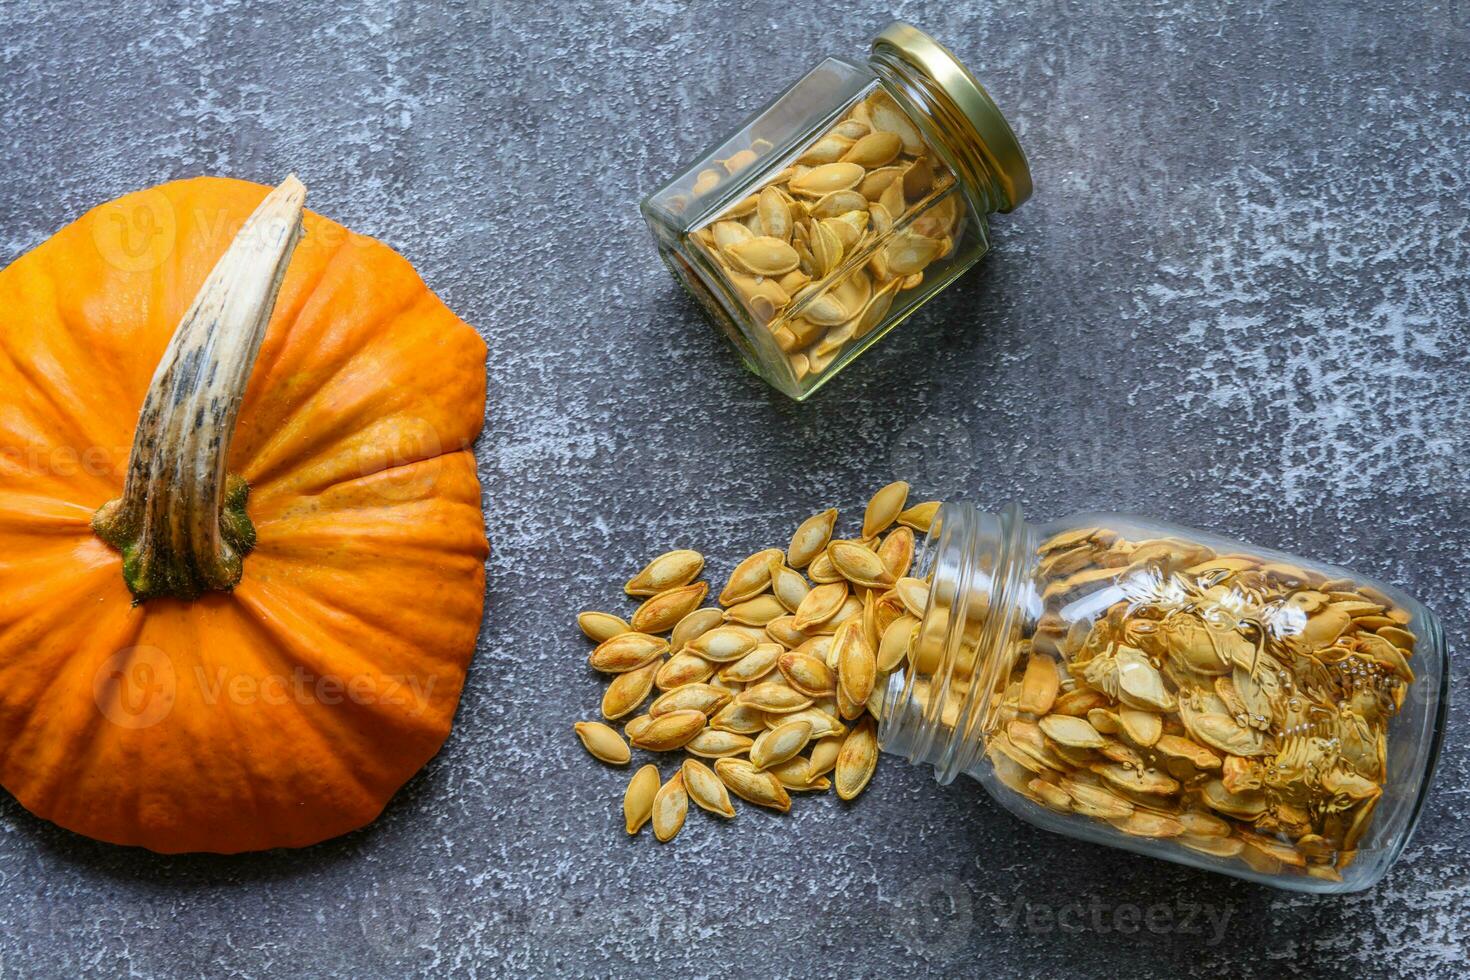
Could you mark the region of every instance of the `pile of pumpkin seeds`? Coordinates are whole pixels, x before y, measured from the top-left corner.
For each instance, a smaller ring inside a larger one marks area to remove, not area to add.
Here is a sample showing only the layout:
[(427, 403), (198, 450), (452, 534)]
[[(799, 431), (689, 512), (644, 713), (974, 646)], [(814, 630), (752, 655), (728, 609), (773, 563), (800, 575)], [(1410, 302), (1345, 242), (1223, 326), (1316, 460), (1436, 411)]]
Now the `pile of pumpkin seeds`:
[[(880, 87), (854, 103), (843, 118), (813, 140), (790, 165), (767, 176), (755, 191), (731, 206), (692, 237), (737, 292), (754, 318), (766, 326), (797, 381), (824, 373), (839, 357), (883, 323), (899, 293), (922, 285), (928, 266), (952, 254), (968, 213), (950, 172), (935, 156), (912, 121)], [(773, 144), (760, 139), (722, 163), (731, 177), (754, 164)], [(700, 172), (693, 187), (696, 194), (713, 192), (727, 176), (713, 169)]]
[(800, 523), (786, 548), (763, 549), (738, 563), (717, 598), (718, 605), (703, 605), (710, 587), (700, 580), (705, 558), (696, 550), (672, 550), (653, 559), (624, 585), (626, 594), (643, 600), (628, 619), (601, 610), (580, 613), (577, 624), (596, 645), (588, 659), (593, 668), (612, 677), (601, 702), (602, 721), (579, 721), (573, 728), (590, 754), (613, 767), (630, 764), (633, 748), (659, 756), (682, 751), (686, 756), (666, 781), (654, 762), (637, 769), (622, 796), (627, 833), (636, 834), (649, 820), (659, 841), (671, 840), (684, 824), (689, 802), (724, 818), (736, 815), (730, 792), (747, 802), (786, 813), (791, 805), (790, 792), (824, 792), (835, 786), (839, 798), (853, 800), (869, 783), (878, 761), (877, 714), (886, 677), (903, 662), (923, 610), (904, 603), (923, 592), (923, 583), (906, 578), (915, 556), (916, 534), (928, 531), (939, 502), (907, 506), (908, 483), (895, 482), (878, 491), (867, 504), (858, 538), (834, 538), (839, 511), (828, 508)]

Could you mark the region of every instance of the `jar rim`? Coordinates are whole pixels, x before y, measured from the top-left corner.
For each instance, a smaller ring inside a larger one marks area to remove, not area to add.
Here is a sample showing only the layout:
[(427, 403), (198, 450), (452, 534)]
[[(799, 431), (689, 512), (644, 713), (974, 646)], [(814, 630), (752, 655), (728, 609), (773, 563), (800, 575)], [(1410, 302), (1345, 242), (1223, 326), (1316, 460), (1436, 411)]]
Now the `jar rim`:
[(923, 81), (926, 93), (935, 99), (947, 122), (958, 126), (989, 182), (1000, 195), (996, 210), (1007, 214), (1031, 197), (1033, 184), (1028, 161), (1010, 125), (988, 92), (956, 56), (931, 36), (906, 22), (894, 21), (871, 41), (871, 55), (882, 64), (899, 68)]

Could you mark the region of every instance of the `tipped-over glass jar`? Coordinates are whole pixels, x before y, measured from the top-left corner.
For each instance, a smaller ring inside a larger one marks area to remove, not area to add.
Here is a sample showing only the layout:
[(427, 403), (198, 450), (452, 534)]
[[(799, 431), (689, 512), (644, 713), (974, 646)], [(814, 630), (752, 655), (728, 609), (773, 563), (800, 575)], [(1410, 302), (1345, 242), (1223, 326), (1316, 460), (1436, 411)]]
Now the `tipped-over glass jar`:
[(1088, 514), (1039, 525), (1027, 524), (1014, 506), (997, 515), (950, 503), (939, 510), (915, 574), (929, 584), (900, 580), (906, 606), (924, 608), (910, 635), (907, 665), (891, 677), (881, 705), (883, 749), (933, 766), (941, 783), (968, 773), (1008, 810), (1045, 829), (1289, 889), (1320, 892), (1356, 891), (1378, 882), (1406, 844), (1424, 802), (1445, 723), (1448, 667), (1443, 635), (1433, 613), (1405, 594), (1351, 572), (1164, 523), (1106, 514)]
[(985, 254), (989, 246), (988, 214), (1013, 210), (1032, 193), (1028, 165), (1013, 132), (983, 88), (946, 49), (910, 25), (894, 23), (875, 38), (866, 67), (835, 58), (824, 61), (697, 162), (643, 202), (642, 209), (666, 263), (727, 334), (751, 370), (794, 399), (802, 400)]

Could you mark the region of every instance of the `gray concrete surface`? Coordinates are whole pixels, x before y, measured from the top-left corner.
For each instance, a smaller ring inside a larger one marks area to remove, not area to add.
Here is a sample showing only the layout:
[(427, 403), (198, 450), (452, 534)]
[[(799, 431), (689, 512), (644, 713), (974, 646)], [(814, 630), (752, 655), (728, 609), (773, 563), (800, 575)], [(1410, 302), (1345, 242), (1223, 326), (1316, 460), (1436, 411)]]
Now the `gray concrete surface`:
[[(493, 543), (486, 625), (453, 736), (370, 829), (305, 851), (230, 858), (155, 856), (78, 839), (0, 799), (0, 977), (228, 977), (618, 975), (1393, 976), (1462, 974), (1470, 935), (1470, 762), (1465, 660), (1454, 665), (1455, 709), (1436, 788), (1414, 842), (1381, 888), (1348, 898), (1300, 897), (1044, 835), (1002, 813), (971, 783), (938, 788), (925, 772), (890, 759), (858, 805), (806, 800), (786, 819), (747, 810), (729, 827), (695, 813), (674, 847), (623, 838), (617, 806), (623, 778), (588, 761), (567, 731), (599, 696), (572, 613), (607, 601), (630, 568), (674, 543), (707, 550), (716, 576), (821, 503), (855, 508), (876, 483), (902, 475), (921, 493), (996, 505), (1014, 497), (1035, 517), (1094, 507), (1152, 513), (1354, 566), (1407, 587), (1439, 610), (1456, 654), (1467, 625), (1470, 213), (1470, 15), (1464, 3), (1163, 0), (1154, 4), (780, 3), (297, 2), (0, 3), (0, 262), (21, 254), (90, 205), (143, 185), (206, 171), (265, 180), (300, 171), (317, 209), (394, 245), (491, 345), (489, 426), (478, 448)], [(811, 404), (792, 405), (743, 372), (661, 267), (636, 213), (641, 196), (824, 54), (856, 56), (893, 14), (927, 27), (977, 69), (1011, 118), (1034, 164), (1037, 197), (998, 226), (995, 253)]]

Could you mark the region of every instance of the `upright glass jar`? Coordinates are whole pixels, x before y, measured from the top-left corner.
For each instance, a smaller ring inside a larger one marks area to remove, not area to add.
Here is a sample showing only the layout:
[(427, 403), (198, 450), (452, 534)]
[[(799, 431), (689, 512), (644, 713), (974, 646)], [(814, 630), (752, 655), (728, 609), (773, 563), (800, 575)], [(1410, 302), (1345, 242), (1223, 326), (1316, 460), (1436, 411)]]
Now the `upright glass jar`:
[(1407, 843), (1428, 790), (1446, 718), (1448, 663), (1441, 628), (1431, 611), (1398, 590), (1340, 569), (1164, 523), (1095, 513), (1033, 526), (1012, 506), (998, 515), (948, 503), (937, 514), (915, 574), (928, 581), (927, 604), (910, 638), (907, 663), (882, 692), (882, 748), (932, 766), (943, 784), (966, 772), (1012, 813), (1049, 830), (1289, 889), (1318, 892), (1358, 891), (1379, 881)]
[(794, 399), (802, 400), (983, 256), (989, 247), (988, 215), (1013, 210), (1032, 193), (1028, 165), (1014, 134), (985, 90), (946, 49), (910, 25), (895, 22), (875, 38), (866, 67), (835, 58), (825, 60), (698, 161), (644, 201), (642, 208), (665, 262), (722, 328), (751, 370)]

